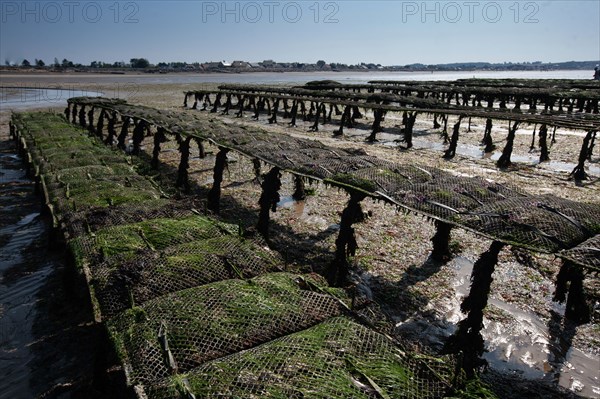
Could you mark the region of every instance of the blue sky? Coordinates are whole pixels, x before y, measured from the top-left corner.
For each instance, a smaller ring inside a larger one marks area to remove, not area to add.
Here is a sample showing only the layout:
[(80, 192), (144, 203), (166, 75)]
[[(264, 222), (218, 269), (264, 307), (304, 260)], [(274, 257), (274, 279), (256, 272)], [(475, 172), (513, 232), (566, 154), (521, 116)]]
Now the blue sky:
[(223, 60), (315, 62), (319, 60), (347, 63), (373, 62), (385, 65), (426, 64), (471, 61), (498, 62), (600, 60), (600, 0), (570, 1), (518, 1), (514, 0), (478, 1), (359, 1), (349, 0), (327, 1), (304, 0), (292, 1), (261, 0), (255, 1), (20, 1), (0, 0), (0, 61), (20, 62), (25, 58), (32, 62), (36, 57), (50, 64), (55, 58), (88, 64), (94, 60), (113, 62), (143, 57), (154, 63), (165, 61), (201, 62)]

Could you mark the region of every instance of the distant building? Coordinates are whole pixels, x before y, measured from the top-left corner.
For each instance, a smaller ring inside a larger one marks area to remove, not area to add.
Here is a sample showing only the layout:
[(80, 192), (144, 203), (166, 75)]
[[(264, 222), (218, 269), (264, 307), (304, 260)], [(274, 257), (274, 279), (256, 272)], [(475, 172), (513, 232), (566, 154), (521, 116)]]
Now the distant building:
[(209, 62), (202, 64), (202, 68), (206, 70), (218, 69), (221, 68), (225, 67), (225, 65), (223, 62), (219, 61), (220, 62)]
[(264, 60), (264, 61), (260, 63), (263, 67), (268, 68), (272, 68), (276, 66), (276, 63), (272, 60)]
[(264, 67), (260, 64), (262, 63), (249, 63), (249, 65), (251, 68), (260, 69)]
[(249, 64), (247, 62), (243, 61), (233, 61), (231, 65), (234, 68), (248, 68), (249, 66)]

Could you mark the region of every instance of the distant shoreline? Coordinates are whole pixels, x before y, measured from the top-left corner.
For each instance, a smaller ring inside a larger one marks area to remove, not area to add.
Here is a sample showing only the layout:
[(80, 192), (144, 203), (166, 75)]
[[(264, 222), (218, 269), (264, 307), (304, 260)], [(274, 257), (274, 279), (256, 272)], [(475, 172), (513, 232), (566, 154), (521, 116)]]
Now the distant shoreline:
[(198, 73), (194, 72), (163, 74), (148, 74), (142, 73), (112, 74), (74, 73), (67, 72), (61, 73), (16, 73), (9, 71), (0, 71), (0, 86), (3, 90), (18, 89), (57, 89), (70, 90), (81, 89), (104, 92), (111, 97), (132, 96), (139, 92), (142, 86), (153, 85), (163, 86), (165, 90), (186, 90), (191, 86), (198, 88), (208, 85), (212, 86), (224, 83), (280, 85), (301, 85), (313, 80), (333, 80), (346, 84), (365, 84), (372, 80), (427, 81), (453, 81), (459, 79), (551, 79), (592, 80), (593, 71), (581, 70), (551, 71), (483, 71), (459, 71), (397, 72), (373, 71), (331, 72), (323, 71), (305, 72), (295, 71), (286, 72), (218, 73)]
[(25, 76), (116, 76), (124, 75), (127, 76), (143, 76), (154, 77), (164, 75), (228, 75), (251, 74), (270, 73), (319, 74), (376, 73), (374, 74), (397, 73), (416, 74), (429, 73), (433, 74), (440, 73), (453, 73), (480, 72), (487, 73), (502, 72), (506, 73), (511, 72), (537, 72), (541, 73), (563, 71), (593, 71), (593, 69), (585, 68), (522, 68), (508, 69), (486, 68), (475, 68), (455, 69), (451, 68), (431, 69), (355, 69), (333, 70), (313, 70), (291, 69), (263, 69), (259, 70), (249, 69), (227, 70), (229, 69), (205, 70), (112, 70), (49, 70), (29, 69), (25, 70), (12, 67), (0, 67), (0, 75), (8, 76), (12, 75)]

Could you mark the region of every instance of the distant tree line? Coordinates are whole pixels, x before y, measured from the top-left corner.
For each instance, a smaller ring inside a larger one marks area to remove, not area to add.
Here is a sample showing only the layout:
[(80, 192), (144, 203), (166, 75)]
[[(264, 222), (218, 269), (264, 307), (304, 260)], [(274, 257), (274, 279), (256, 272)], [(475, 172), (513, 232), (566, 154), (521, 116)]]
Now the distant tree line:
[[(111, 64), (100, 61), (92, 61), (89, 65), (90, 68), (124, 68), (128, 67), (140, 69), (148, 68), (150, 64), (148, 60), (144, 58), (131, 58), (129, 65), (122, 61), (118, 61)], [(87, 66), (79, 63), (75, 63), (65, 58), (61, 61), (55, 57), (53, 62), (50, 66), (56, 68), (82, 68)], [(41, 59), (36, 58), (33, 64), (27, 59), (24, 59), (19, 66), (26, 67), (30, 67), (34, 66), (39, 67), (45, 67), (46, 63)], [(9, 61), (11, 60), (5, 59), (5, 65), (8, 66), (14, 65)]]
[[(332, 62), (328, 63), (322, 59), (313, 64), (295, 62), (291, 63), (283, 62), (279, 63), (269, 60), (257, 63), (259, 67), (252, 66), (242, 61), (237, 61), (232, 64), (227, 64), (222, 63), (220, 67), (209, 66), (205, 68), (198, 62), (189, 63), (185, 62), (160, 62), (153, 66), (146, 58), (131, 58), (128, 63), (121, 61), (110, 63), (95, 60), (88, 65), (73, 62), (65, 58), (61, 61), (55, 57), (53, 63), (48, 65), (42, 59), (35, 59), (33, 63), (25, 58), (19, 65), (6, 59), (5, 66), (20, 66), (26, 68), (38, 68), (51, 67), (55, 69), (65, 69), (70, 68), (85, 69), (89, 68), (94, 69), (104, 68), (109, 69), (122, 69), (129, 68), (154, 72), (160, 69), (179, 70), (194, 69), (219, 70), (219, 68), (247, 68), (248, 70), (262, 67), (268, 70), (332, 70), (336, 71), (353, 70), (378, 70), (401, 71), (460, 71), (483, 70), (585, 70), (594, 68), (598, 61), (573, 61), (554, 63), (546, 63), (541, 61), (527, 62), (505, 62), (501, 63), (473, 62), (438, 64), (427, 64), (417, 63), (405, 65), (396, 65), (384, 66), (380, 64), (362, 62), (354, 65)], [(236, 62), (244, 65), (243, 67), (235, 66)], [(210, 62), (209, 64), (219, 64)]]

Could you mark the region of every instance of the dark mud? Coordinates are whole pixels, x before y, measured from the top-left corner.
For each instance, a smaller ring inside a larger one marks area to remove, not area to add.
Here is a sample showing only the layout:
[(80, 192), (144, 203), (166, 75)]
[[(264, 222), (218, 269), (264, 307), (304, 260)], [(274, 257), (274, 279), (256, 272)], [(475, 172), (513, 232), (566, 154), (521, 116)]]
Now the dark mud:
[(74, 289), (83, 287), (83, 282), (71, 273), (66, 264), (63, 247), (53, 244), (48, 218), (43, 215), (39, 197), (31, 180), (27, 176), (21, 159), (17, 156), (12, 141), (0, 141), (0, 398), (88, 398), (123, 397), (123, 390), (116, 377), (110, 382), (113, 372), (107, 372), (114, 360), (107, 353), (103, 328), (93, 322), (89, 301), (81, 291)]

